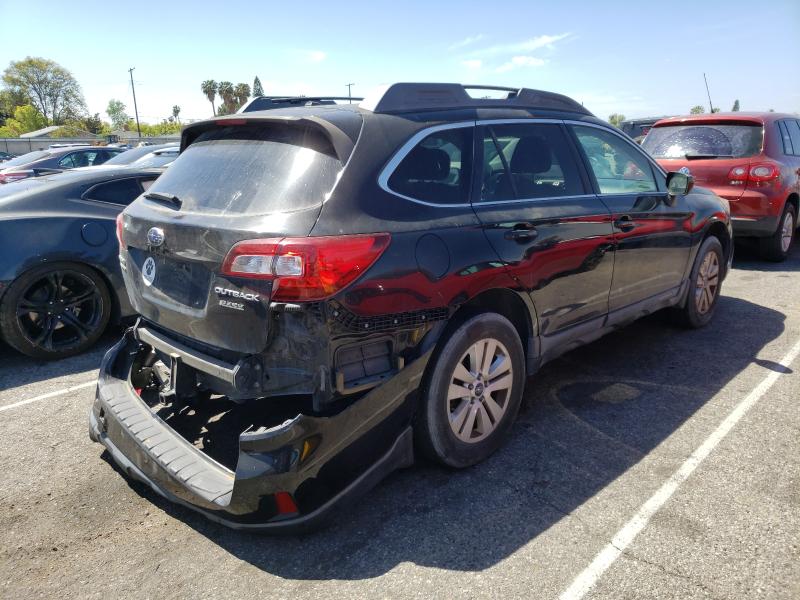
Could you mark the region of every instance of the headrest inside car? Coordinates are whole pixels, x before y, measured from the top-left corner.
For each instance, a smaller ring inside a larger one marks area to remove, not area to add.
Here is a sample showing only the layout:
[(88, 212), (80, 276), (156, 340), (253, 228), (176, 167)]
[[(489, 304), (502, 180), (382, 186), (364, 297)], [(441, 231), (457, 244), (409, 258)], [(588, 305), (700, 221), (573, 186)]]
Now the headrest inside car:
[(450, 173), (450, 157), (443, 149), (428, 148), (421, 146), (416, 146), (408, 155), (402, 163), (402, 172), (400, 176), (405, 179), (412, 180), (439, 181), (447, 179)]
[(545, 139), (539, 136), (531, 136), (527, 137), (522, 137), (517, 144), (509, 165), (511, 173), (520, 173), (529, 174), (546, 172), (551, 168), (552, 162), (551, 151)]

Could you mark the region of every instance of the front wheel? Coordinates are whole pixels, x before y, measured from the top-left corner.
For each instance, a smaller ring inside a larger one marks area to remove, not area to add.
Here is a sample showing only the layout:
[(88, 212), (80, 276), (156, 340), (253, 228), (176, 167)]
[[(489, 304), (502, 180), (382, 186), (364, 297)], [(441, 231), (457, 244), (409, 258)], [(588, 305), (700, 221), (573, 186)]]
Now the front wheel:
[(462, 468), (478, 463), (493, 453), (507, 438), (520, 405), (525, 379), (525, 364), (522, 343), (514, 326), (503, 316), (493, 313), (483, 313), (470, 318), (454, 330), (434, 357), (421, 392), (421, 401), (415, 425), (415, 435), (418, 448), (430, 458), (447, 466)]
[(720, 296), (724, 261), (724, 255), (722, 246), (718, 238), (712, 236), (703, 241), (699, 249), (689, 277), (689, 290), (684, 306), (673, 309), (673, 313), (680, 324), (692, 328), (699, 328), (708, 324), (713, 317)]

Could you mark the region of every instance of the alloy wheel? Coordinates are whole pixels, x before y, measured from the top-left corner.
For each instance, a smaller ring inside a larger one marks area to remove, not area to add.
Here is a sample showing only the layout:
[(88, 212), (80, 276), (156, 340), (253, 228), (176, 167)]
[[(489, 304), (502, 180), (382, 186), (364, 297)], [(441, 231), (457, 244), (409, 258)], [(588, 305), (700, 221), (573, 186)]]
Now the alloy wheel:
[(787, 210), (783, 220), (781, 231), (781, 248), (783, 253), (789, 252), (788, 251), (792, 241), (794, 230), (794, 221), (792, 213)]
[(90, 278), (79, 272), (68, 270), (57, 270), (45, 274), (31, 283), (21, 296), (16, 308), (16, 315), (21, 330), (29, 342), (48, 351), (55, 352), (67, 349), (83, 342), (95, 333), (101, 322), (103, 311), (103, 301), (101, 293)]
[(473, 443), (483, 440), (497, 427), (508, 407), (513, 384), (513, 369), (508, 349), (499, 341), (491, 337), (480, 340), (468, 348), (455, 367), (448, 390), (447, 400), (450, 427), (460, 442)]
[(702, 315), (706, 314), (712, 306), (719, 287), (719, 259), (716, 252), (708, 251), (704, 257), (699, 270), (696, 282), (695, 299), (695, 303), (698, 313)]

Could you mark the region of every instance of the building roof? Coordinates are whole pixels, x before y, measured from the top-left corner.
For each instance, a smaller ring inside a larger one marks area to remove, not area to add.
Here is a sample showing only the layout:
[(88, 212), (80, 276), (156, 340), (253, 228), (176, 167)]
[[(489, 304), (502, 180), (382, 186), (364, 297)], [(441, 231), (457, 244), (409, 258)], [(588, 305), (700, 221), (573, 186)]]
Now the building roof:
[(62, 126), (50, 126), (34, 131), (26, 133), (20, 134), (20, 138), (30, 138), (43, 137), (48, 135), (58, 130)]

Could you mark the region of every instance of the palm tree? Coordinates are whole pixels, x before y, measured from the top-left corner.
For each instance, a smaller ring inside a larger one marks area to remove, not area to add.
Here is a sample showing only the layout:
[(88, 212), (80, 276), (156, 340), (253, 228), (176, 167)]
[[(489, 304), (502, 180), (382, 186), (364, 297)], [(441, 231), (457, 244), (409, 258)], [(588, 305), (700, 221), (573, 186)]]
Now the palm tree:
[(211, 102), (212, 106), (212, 114), (216, 116), (216, 110), (214, 105), (214, 101), (218, 90), (217, 82), (213, 80), (207, 80), (202, 82), (201, 87), (202, 92), (206, 95), (207, 99)]
[(234, 94), (236, 98), (237, 105), (242, 106), (248, 99), (250, 95), (251, 90), (249, 85), (245, 83), (240, 83), (235, 86), (234, 90)]
[(232, 83), (228, 81), (221, 81), (218, 86), (218, 92), (223, 101), (223, 105), (224, 111), (227, 114), (235, 111), (233, 99), (234, 97), (234, 88)]
[(179, 123), (180, 123), (179, 114), (181, 110), (180, 106), (175, 104), (172, 108), (172, 115), (175, 121)]

